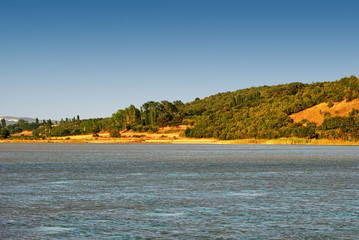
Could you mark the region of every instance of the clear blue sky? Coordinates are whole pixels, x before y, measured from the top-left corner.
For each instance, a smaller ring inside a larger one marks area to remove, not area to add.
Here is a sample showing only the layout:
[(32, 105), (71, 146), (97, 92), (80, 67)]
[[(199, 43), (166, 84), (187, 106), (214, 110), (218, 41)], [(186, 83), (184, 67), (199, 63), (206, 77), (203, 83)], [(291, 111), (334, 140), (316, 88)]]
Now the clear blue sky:
[(262, 1), (194, 0), (150, 0), (137, 1), (103, 0), (94, 1), (88, 0), (0, 0), (0, 116), (37, 117), (41, 119), (59, 119), (78, 115), (82, 118), (105, 117), (132, 104), (138, 107), (147, 101), (175, 100), (190, 101), (217, 93), (255, 86), (280, 84), (298, 81), (306, 83), (322, 81), (333, 81), (349, 75), (359, 76), (359, 22), (358, 17), (359, 1), (292, 1), (266, 0)]

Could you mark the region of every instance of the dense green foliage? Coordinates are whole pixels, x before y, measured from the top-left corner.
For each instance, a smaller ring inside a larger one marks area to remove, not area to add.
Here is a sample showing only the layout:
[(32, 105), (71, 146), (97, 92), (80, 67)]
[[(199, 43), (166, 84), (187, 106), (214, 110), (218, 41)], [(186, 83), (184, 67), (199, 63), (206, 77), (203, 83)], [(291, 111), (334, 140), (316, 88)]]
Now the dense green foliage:
[(71, 119), (73, 120), (66, 119), (66, 121), (61, 121), (59, 125), (52, 125), (51, 121), (47, 121), (43, 126), (33, 131), (33, 136), (66, 136), (70, 135), (91, 134), (96, 134), (101, 131), (110, 131), (111, 121), (109, 118), (99, 119), (95, 119), (79, 120), (79, 117), (75, 118)]
[(345, 139), (352, 139), (359, 140), (359, 112), (357, 109), (353, 109), (349, 116), (347, 117), (337, 117), (339, 116), (333, 117), (327, 117), (318, 129), (323, 131), (321, 131), (322, 138)]
[[(295, 123), (290, 119), (289, 115), (303, 110), (323, 102), (336, 102), (344, 100), (350, 101), (359, 97), (359, 80), (354, 76), (333, 82), (326, 82), (309, 84), (295, 83), (288, 84), (269, 87), (267, 86), (245, 89), (234, 92), (221, 93), (204, 99), (195, 101), (186, 105), (185, 110), (186, 115), (198, 115), (200, 116), (193, 129), (187, 132), (187, 136), (196, 137), (212, 137), (222, 139), (265, 138), (296, 137), (305, 138), (315, 138), (319, 137), (332, 138), (358, 139), (357, 135), (353, 132), (356, 129), (352, 127), (342, 127), (351, 124), (358, 125), (358, 118), (354, 116), (348, 118), (336, 118), (342, 125), (336, 125), (331, 128), (316, 127), (315, 124), (304, 121), (301, 123)], [(326, 119), (325, 125), (329, 121), (335, 120)], [(343, 134), (336, 134), (340, 129)]]
[(169, 125), (178, 125), (182, 123), (182, 118), (180, 110), (184, 105), (181, 101), (176, 101), (172, 103), (167, 101), (157, 102), (150, 101), (142, 105), (140, 109), (138, 109), (132, 105), (127, 108), (123, 110), (119, 110), (112, 115), (112, 128), (111, 135), (115, 136), (120, 130), (125, 129), (129, 130), (130, 129), (137, 131), (156, 131), (158, 127), (161, 127)]

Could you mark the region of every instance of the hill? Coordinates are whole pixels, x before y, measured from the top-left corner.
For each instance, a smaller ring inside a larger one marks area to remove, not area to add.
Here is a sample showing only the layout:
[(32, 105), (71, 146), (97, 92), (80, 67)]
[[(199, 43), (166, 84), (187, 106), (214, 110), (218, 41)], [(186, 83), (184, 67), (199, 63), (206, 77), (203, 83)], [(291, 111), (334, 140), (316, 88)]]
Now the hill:
[[(321, 82), (309, 84), (294, 83), (272, 86), (255, 87), (232, 92), (222, 93), (186, 104), (185, 111), (190, 115), (194, 112), (197, 117), (194, 127), (187, 132), (187, 136), (226, 139), (240, 139), (247, 138), (270, 139), (287, 137), (312, 138), (349, 139), (355, 140), (359, 139), (357, 106), (355, 99), (359, 99), (359, 79), (352, 75), (333, 82)], [(319, 104), (326, 105), (330, 108), (328, 112), (322, 112), (324, 118), (317, 121), (304, 114), (306, 109), (312, 113), (311, 108)], [(333, 116), (329, 113), (333, 110)]]
[(0, 119), (5, 119), (7, 125), (15, 124), (19, 122), (18, 121), (22, 119), (23, 120), (27, 121), (28, 122), (33, 122), (34, 124), (35, 120), (34, 118), (24, 117), (20, 117), (6, 116), (2, 116), (4, 117), (0, 117)]

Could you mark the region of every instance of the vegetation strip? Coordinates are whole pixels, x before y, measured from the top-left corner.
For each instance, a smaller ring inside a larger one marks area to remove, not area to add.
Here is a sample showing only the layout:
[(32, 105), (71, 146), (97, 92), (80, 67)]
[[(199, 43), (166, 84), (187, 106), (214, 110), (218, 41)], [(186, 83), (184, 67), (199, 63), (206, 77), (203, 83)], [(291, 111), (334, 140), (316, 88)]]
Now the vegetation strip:
[[(158, 135), (153, 140), (145, 139), (147, 134), (158, 133), (166, 137), (166, 133), (159, 131), (167, 126), (180, 128), (176, 138), (198, 138), (221, 140), (237, 140), (252, 141), (251, 139), (263, 141), (276, 139), (280, 142), (285, 141), (296, 144), (301, 141), (307, 141), (311, 143), (332, 141), (346, 143), (359, 141), (359, 79), (353, 75), (333, 82), (321, 82), (309, 84), (294, 83), (272, 86), (253, 87), (232, 92), (221, 93), (202, 99), (198, 99), (185, 104), (180, 101), (168, 102), (170, 101), (155, 102), (151, 101), (143, 104), (139, 109), (132, 105), (125, 109), (119, 110), (108, 118), (80, 120), (80, 117), (62, 119), (59, 123), (49, 120), (40, 122), (37, 118), (34, 124), (20, 119), (17, 124), (7, 125), (5, 119), (1, 120), (0, 135), (1, 139), (35, 141), (45, 140), (54, 142), (56, 137), (66, 137), (72, 140), (70, 136), (92, 134), (93, 138), (99, 137), (101, 133), (107, 133), (111, 137), (125, 142), (131, 141), (128, 136), (130, 132), (138, 142), (159, 141), (176, 142), (176, 139), (157, 139)], [(22, 131), (30, 131), (32, 136), (27, 136)], [(305, 139), (303, 140), (293, 140), (289, 139)]]

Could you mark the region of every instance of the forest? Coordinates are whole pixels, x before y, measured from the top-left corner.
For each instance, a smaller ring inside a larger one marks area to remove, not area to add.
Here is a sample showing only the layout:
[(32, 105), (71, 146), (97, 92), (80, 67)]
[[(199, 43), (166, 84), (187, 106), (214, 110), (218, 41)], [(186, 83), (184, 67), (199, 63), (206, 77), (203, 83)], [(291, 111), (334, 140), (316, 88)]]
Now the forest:
[(69, 119), (61, 120), (57, 125), (50, 120), (32, 123), (21, 120), (18, 123), (6, 126), (4, 122), (0, 125), (0, 137), (5, 138), (24, 130), (33, 131), (33, 138), (40, 138), (86, 134), (97, 134), (101, 132), (109, 132), (111, 137), (121, 137), (121, 132), (131, 130), (137, 132), (156, 132), (159, 127), (183, 125), (189, 126), (184, 133), (187, 137), (200, 138), (213, 138), (226, 140), (237, 139), (249, 139), (304, 138), (317, 138), (351, 140), (355, 141), (359, 140), (359, 110), (354, 108), (348, 116), (332, 116), (327, 112), (322, 113), (325, 118), (323, 123), (319, 125), (304, 119), (300, 122), (294, 123), (290, 115), (309, 108), (321, 103), (326, 103), (330, 108), (335, 102), (350, 101), (359, 98), (359, 79), (353, 75), (333, 82), (318, 82), (307, 84), (297, 82), (272, 86), (253, 87), (230, 92), (220, 93), (202, 99), (196, 98), (193, 102), (184, 103), (179, 100), (173, 102), (165, 101), (158, 102), (150, 101), (137, 108), (133, 105), (113, 113), (111, 117), (98, 119), (90, 119), (80, 120), (79, 116)]

